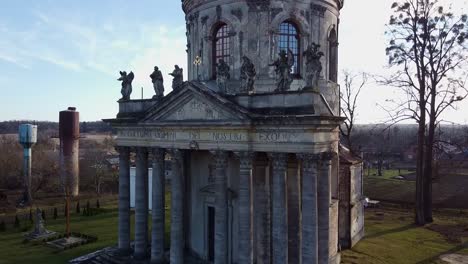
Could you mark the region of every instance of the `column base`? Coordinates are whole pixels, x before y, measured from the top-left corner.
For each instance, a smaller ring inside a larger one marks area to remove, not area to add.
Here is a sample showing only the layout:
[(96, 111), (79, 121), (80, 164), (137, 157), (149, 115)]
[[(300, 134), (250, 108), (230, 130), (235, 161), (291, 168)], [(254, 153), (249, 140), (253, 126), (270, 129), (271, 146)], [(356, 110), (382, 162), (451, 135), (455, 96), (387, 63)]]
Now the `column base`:
[(341, 262), (341, 253), (338, 252), (337, 254), (329, 258), (329, 264), (340, 264)]

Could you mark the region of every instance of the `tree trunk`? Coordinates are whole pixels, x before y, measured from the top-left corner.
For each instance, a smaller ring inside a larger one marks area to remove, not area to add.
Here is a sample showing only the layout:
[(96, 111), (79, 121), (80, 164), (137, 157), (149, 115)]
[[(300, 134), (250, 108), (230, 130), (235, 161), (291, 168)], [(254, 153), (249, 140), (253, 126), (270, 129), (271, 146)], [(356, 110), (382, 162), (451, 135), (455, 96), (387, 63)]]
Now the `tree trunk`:
[(420, 110), (421, 117), (419, 121), (418, 134), (417, 158), (416, 171), (416, 192), (415, 215), (415, 223), (419, 225), (424, 225), (426, 220), (425, 217), (425, 210), (424, 181), (425, 183), (424, 176), (424, 158), (425, 120), (425, 107)]
[(433, 222), (432, 213), (432, 191), (433, 161), (433, 153), (435, 137), (436, 121), (436, 112), (435, 108), (436, 100), (436, 91), (435, 86), (431, 86), (431, 91), (429, 123), (428, 134), (426, 142), (426, 148), (424, 168), (424, 175), (425, 179), (424, 188), (424, 197), (425, 201), (424, 206), (425, 220), (427, 224)]

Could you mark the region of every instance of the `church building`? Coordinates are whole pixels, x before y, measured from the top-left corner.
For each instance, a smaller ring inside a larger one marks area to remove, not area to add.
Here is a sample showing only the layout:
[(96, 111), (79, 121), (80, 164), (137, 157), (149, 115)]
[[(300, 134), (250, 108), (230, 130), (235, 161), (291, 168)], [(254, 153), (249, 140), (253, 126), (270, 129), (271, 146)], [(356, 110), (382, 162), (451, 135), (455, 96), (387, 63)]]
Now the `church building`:
[[(188, 69), (174, 67), (172, 91), (164, 95), (161, 73), (157, 67), (151, 76), (156, 94), (152, 99), (130, 100), (132, 73), (122, 72), (122, 96), (116, 118), (105, 119), (117, 132), (116, 144), (120, 155), (118, 245), (120, 252), (138, 260), (149, 260), (153, 263), (183, 264), (188, 263), (243, 264), (293, 264), (340, 263), (339, 244), (339, 127), (344, 119), (340, 115), (340, 100), (337, 79), (339, 16), (344, 0), (182, 0), (182, 8), (186, 15), (187, 61)], [(135, 201), (135, 237), (130, 236), (130, 156), (134, 153), (136, 158)], [(165, 192), (170, 192), (170, 219), (165, 219)], [(165, 184), (165, 166), (171, 162), (171, 184)], [(170, 221), (170, 243), (164, 239), (165, 225)], [(152, 188), (152, 211), (148, 210), (148, 189)], [(188, 80), (182, 80), (182, 71), (187, 71)], [(152, 176), (152, 186), (148, 185), (148, 176)], [(152, 175), (148, 175), (148, 167), (152, 167)]]

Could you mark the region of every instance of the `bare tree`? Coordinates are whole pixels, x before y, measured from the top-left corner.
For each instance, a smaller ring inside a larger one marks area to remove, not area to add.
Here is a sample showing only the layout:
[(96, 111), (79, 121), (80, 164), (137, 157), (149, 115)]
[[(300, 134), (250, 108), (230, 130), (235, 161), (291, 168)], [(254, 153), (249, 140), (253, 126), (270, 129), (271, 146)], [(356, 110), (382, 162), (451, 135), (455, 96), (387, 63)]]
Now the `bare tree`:
[(366, 73), (358, 74), (353, 74), (348, 71), (343, 72), (344, 80), (343, 78), (344, 86), (340, 93), (341, 107), (341, 111), (343, 115), (346, 119), (344, 123), (340, 128), (341, 135), (346, 140), (346, 144), (353, 153), (354, 151), (352, 142), (352, 138), (351, 138), (357, 115), (356, 115), (358, 98), (360, 94), (362, 89), (366, 84), (368, 79)]
[(394, 101), (395, 105), (392, 118), (397, 122), (403, 120), (414, 119), (418, 124), (418, 135), (416, 199), (416, 223), (421, 225), (432, 221), (432, 171), (435, 131), (441, 120), (441, 115), (447, 108), (454, 108), (456, 103), (466, 98), (467, 92), (465, 87), (466, 79), (466, 71), (462, 68), (466, 66), (467, 50), (465, 39), (468, 34), (467, 14), (456, 16), (451, 11), (449, 6), (448, 11), (435, 0), (401, 0), (392, 4), (393, 14), (390, 19), (388, 34), (390, 40), (387, 50), (390, 65), (398, 71), (386, 81), (388, 85), (400, 88), (405, 92), (406, 98), (398, 103)]

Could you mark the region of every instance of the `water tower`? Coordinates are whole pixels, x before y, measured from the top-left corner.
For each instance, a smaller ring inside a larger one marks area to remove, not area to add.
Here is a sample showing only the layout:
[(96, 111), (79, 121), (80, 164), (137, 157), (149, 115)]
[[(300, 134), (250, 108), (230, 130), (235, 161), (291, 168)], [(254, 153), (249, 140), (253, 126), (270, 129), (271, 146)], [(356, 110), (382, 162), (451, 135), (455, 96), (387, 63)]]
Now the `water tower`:
[(66, 110), (59, 113), (59, 127), (60, 149), (60, 174), (62, 183), (65, 191), (69, 191), (72, 196), (78, 196), (79, 192), (79, 139), (80, 135), (79, 126), (79, 112), (77, 112), (75, 107), (70, 107)]
[(32, 156), (32, 147), (37, 141), (37, 126), (29, 124), (23, 124), (19, 126), (19, 143), (23, 146), (24, 150), (24, 160), (23, 164), (24, 178), (24, 192), (22, 201), (23, 205), (27, 205), (32, 202), (31, 187), (31, 182), (32, 174), (31, 176)]

